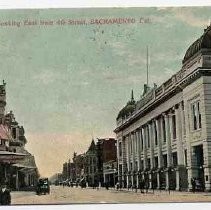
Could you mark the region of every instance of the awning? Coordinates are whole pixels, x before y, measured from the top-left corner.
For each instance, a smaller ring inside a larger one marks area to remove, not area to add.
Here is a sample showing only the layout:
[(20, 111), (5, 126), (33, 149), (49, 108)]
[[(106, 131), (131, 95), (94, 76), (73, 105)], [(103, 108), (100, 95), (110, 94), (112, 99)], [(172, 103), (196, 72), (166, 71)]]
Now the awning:
[(38, 168), (37, 167), (22, 165), (24, 164), (15, 163), (17, 164), (13, 164), (12, 166), (17, 167), (19, 171), (25, 173), (29, 173), (34, 171)]
[(28, 166), (21, 164), (17, 163), (12, 165), (19, 168), (25, 168), (32, 169), (36, 169), (38, 167)]
[(107, 174), (113, 174), (117, 173), (117, 170), (115, 169), (111, 169), (109, 170), (104, 170), (104, 174), (106, 175)]
[(27, 155), (22, 153), (17, 153), (6, 151), (0, 151), (0, 163), (15, 163), (19, 160), (21, 160)]
[(24, 173), (29, 173), (34, 172), (36, 168), (32, 167), (31, 168), (29, 167), (27, 168), (23, 168), (18, 171), (20, 171)]

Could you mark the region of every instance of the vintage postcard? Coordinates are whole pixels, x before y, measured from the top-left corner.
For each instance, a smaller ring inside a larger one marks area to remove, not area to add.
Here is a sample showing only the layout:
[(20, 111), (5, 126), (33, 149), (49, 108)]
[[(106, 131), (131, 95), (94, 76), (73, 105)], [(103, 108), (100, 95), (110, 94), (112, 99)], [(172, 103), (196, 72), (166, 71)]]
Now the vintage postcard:
[(202, 7), (95, 8), (61, 9), (30, 9), (0, 10), (0, 180), (0, 205), (106, 203), (197, 202), (211, 202), (211, 7)]

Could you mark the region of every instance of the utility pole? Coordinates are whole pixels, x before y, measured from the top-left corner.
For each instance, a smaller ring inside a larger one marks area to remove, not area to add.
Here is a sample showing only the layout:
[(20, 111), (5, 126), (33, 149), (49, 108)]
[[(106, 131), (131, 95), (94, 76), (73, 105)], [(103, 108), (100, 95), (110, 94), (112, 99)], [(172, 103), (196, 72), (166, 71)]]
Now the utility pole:
[(146, 62), (147, 76), (147, 87), (148, 89), (149, 77), (149, 53), (148, 44), (147, 47), (147, 55)]

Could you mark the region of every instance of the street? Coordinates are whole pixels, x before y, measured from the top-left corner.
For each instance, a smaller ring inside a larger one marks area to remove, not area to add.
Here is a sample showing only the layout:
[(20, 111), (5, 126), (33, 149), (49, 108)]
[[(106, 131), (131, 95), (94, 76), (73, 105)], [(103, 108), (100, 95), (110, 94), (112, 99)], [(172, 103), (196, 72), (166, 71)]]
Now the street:
[(83, 189), (79, 188), (75, 188), (58, 186), (51, 186), (51, 194), (42, 195), (38, 196), (33, 192), (16, 191), (11, 193), (12, 199), (12, 205), (21, 204), (66, 204), (71, 203), (69, 204), (76, 203), (132, 203), (155, 202), (211, 202), (211, 193), (199, 193), (183, 192), (171, 191), (169, 195), (169, 191), (155, 191), (154, 194), (151, 190), (146, 194), (142, 194), (138, 191), (137, 193), (133, 191), (121, 190), (123, 191), (117, 191), (114, 189), (107, 190), (103, 188), (99, 189), (100, 190), (88, 188)]

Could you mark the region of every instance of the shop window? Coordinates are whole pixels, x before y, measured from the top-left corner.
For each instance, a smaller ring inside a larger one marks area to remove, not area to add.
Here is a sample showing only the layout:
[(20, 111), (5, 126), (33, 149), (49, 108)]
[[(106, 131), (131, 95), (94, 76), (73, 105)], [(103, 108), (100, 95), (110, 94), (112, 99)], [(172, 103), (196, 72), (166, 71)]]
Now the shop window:
[(147, 169), (150, 169), (151, 167), (151, 162), (149, 158), (147, 160)]
[(139, 170), (138, 169), (138, 162), (136, 160), (135, 165), (135, 171)]
[(157, 131), (156, 122), (154, 120), (153, 126), (154, 124), (154, 128), (155, 142), (155, 146), (159, 145), (158, 144), (158, 140)]
[(119, 155), (121, 158), (122, 154), (122, 142), (119, 142)]
[(174, 115), (172, 115), (172, 129), (173, 139), (176, 139), (176, 116)]
[(148, 144), (147, 145), (149, 149), (150, 147), (150, 137), (149, 126), (147, 126), (147, 138)]
[(131, 171), (133, 166), (131, 162), (130, 164), (130, 169)]
[(145, 161), (141, 160), (141, 167), (140, 165), (141, 172), (144, 168), (144, 162)]
[(186, 135), (186, 127), (185, 123), (186, 125), (185, 112), (184, 107), (184, 103), (182, 103), (182, 109), (183, 115), (182, 113), (183, 119), (182, 118), (183, 122), (183, 129), (184, 133), (182, 134)]
[(184, 150), (185, 162), (186, 167), (187, 165), (187, 149)]
[(167, 154), (163, 155), (163, 164), (166, 169), (168, 164), (167, 161)]
[(155, 168), (158, 168), (158, 159), (157, 155), (154, 159), (155, 164)]
[(177, 152), (173, 152), (175, 153), (172, 153), (173, 165), (173, 166), (177, 166), (178, 164), (177, 156)]
[(197, 104), (198, 118), (199, 130), (201, 127), (201, 118), (200, 105), (199, 101), (198, 100)]
[(132, 138), (129, 138), (129, 153), (131, 156), (132, 152)]
[(141, 151), (143, 151), (143, 141), (142, 130), (141, 133)]
[(163, 116), (162, 119), (162, 123), (163, 137), (163, 141), (165, 144), (166, 140), (166, 131), (165, 120)]

